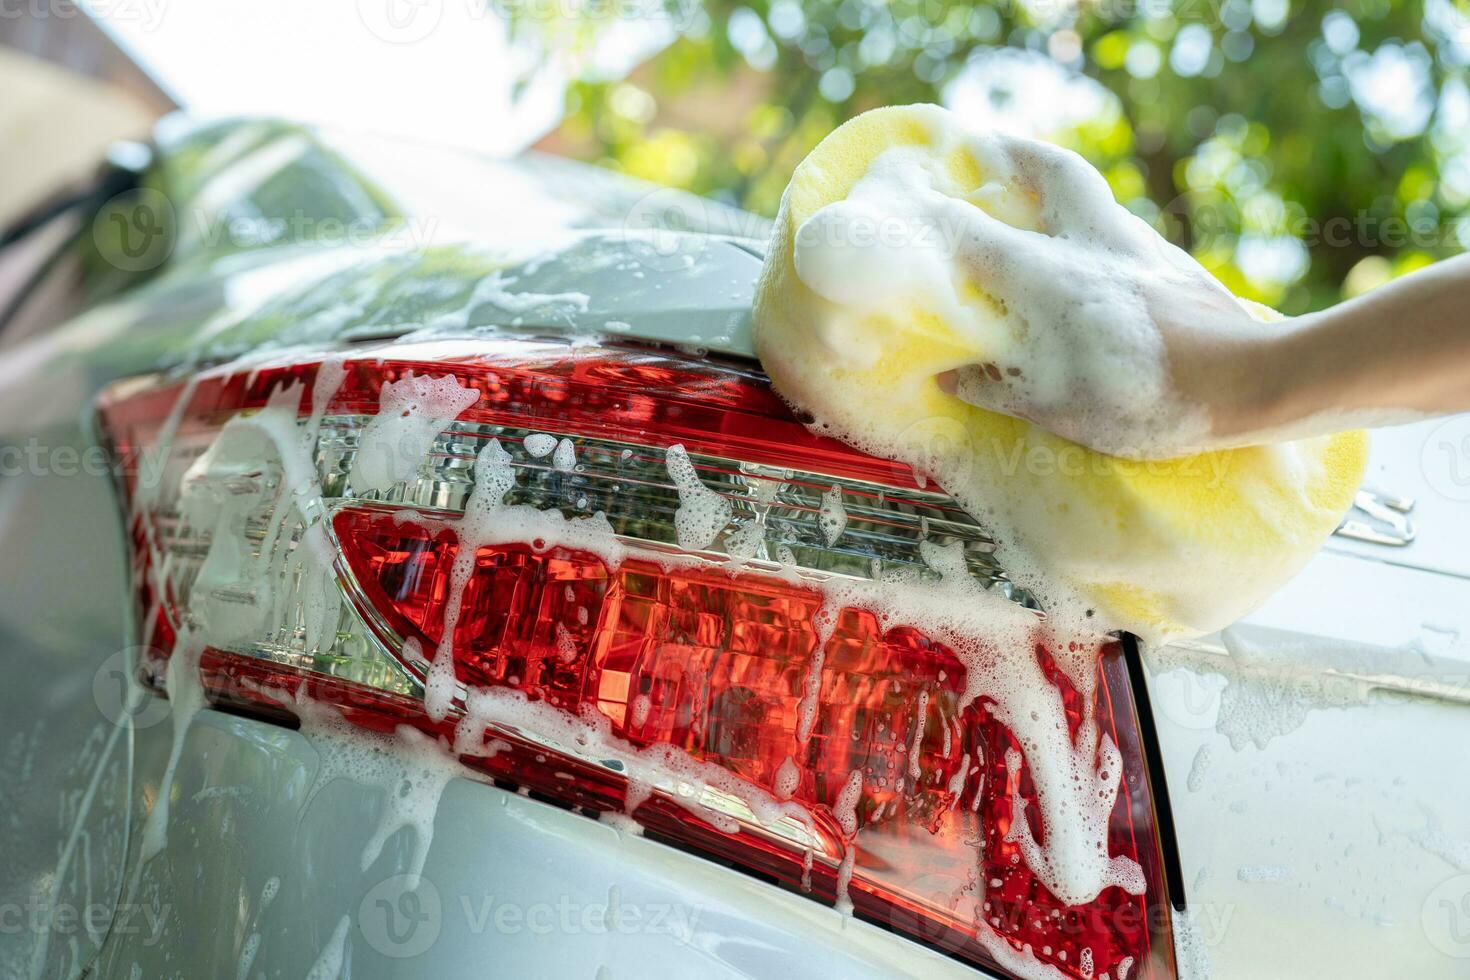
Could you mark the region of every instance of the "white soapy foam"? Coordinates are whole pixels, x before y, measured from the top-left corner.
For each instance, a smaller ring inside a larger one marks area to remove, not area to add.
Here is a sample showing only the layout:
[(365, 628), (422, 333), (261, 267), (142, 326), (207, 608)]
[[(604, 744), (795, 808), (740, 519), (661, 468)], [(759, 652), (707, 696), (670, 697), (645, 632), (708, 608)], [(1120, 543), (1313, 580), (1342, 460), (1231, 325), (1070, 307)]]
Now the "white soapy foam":
[(236, 976), (238, 980), (248, 980), (250, 971), (253, 965), (262, 938), (260, 933), (251, 933), (242, 945), (241, 952), (237, 962)]
[(318, 769), (300, 807), (303, 813), (326, 786), (342, 777), (362, 785), (379, 787), (383, 794), (383, 810), (360, 858), (364, 872), (379, 858), (386, 841), (403, 827), (413, 830), (413, 845), (406, 873), (410, 888), (416, 888), (432, 843), (435, 817), (443, 790), (453, 778), (470, 775), (439, 740), (409, 726), (398, 726), (392, 735), (367, 731), (347, 721), (334, 707), (309, 699), (304, 683), (294, 694), (261, 688), (264, 693), (290, 708), (301, 722), (300, 731), (318, 752)]
[(926, 725), (926, 715), (929, 699), (929, 693), (927, 689), (922, 689), (919, 694), (915, 708), (915, 724), (908, 756), (908, 774), (913, 786), (917, 786), (921, 775), (920, 757), (923, 737)]
[[(1014, 528), (1046, 529), (1048, 501), (1020, 495), (975, 464), (974, 433), (943, 428), (944, 419), (918, 420), (903, 428), (868, 389), (845, 386), (849, 371), (871, 368), (886, 347), (878, 317), (902, 324), (930, 315), (955, 334), (961, 349), (945, 364), (937, 354), (924, 369), (953, 376), (957, 397), (988, 409), (1022, 415), (1027, 406), (1061, 405), (1117, 451), (1151, 446), (1160, 432), (1207, 447), (1209, 421), (1194, 404), (1172, 393), (1163, 347), (1139, 282), (1170, 280), (1235, 301), (1206, 271), (1115, 201), (1103, 177), (1080, 157), (1058, 147), (996, 133), (968, 133), (951, 113), (934, 106), (904, 107), (905, 123), (928, 128), (928, 146), (894, 146), (878, 152), (844, 198), (818, 209), (793, 230), (792, 259), (798, 279), (810, 291), (787, 323), (780, 298), (769, 300), (770, 323), (757, 322), (757, 344), (784, 396), (816, 417), (813, 427), (877, 456), (909, 463), (921, 485), (931, 477), (998, 537), (996, 556), (1013, 580), (1036, 596), (1058, 624), (1129, 630), (1151, 639), (1154, 622), (1088, 623), (1091, 602), (1071, 583), (1133, 583), (1144, 595), (1156, 590), (1176, 605), (1162, 617), (1185, 628), (1213, 629), (1242, 615), (1260, 599), (1262, 587), (1243, 590), (1233, 578), (1222, 577), (1218, 588), (1178, 589), (1181, 560), (1143, 567), (1125, 554), (1115, 567), (1070, 568), (1065, 579), (1039, 557), (1041, 541), (1026, 541)], [(1286, 472), (1300, 471), (1320, 446), (1283, 445), (1266, 450)], [(979, 162), (984, 185), (976, 189), (952, 176), (949, 161), (961, 150)], [(919, 391), (930, 378), (896, 378), (885, 396)], [(1066, 454), (1040, 441), (1048, 455), (1038, 464), (1067, 469)], [(1031, 466), (1025, 440), (1016, 442), (1015, 466)], [(1262, 501), (1279, 499), (1281, 485), (1262, 487)], [(1081, 467), (1088, 457), (1076, 446)]]
[(1371, 679), (1391, 677), (1395, 669), (1394, 652), (1367, 645), (1290, 635), (1272, 639), (1269, 643), (1249, 637), (1243, 629), (1233, 628), (1220, 632), (1220, 639), (1229, 656), (1190, 660), (1188, 652), (1177, 647), (1146, 651), (1155, 669), (1186, 666), (1224, 675), (1226, 683), (1220, 694), (1215, 727), (1237, 752), (1249, 744), (1263, 750), (1272, 740), (1299, 729), (1313, 710), (1359, 706), (1368, 703), (1375, 689)]
[(557, 444), (552, 459), (554, 468), (560, 471), (569, 472), (574, 470), (576, 466), (576, 458), (575, 447), (569, 438), (562, 438)]
[(555, 622), (555, 643), (559, 659), (564, 663), (574, 662), (578, 656), (578, 648), (575, 641), (570, 632), (562, 622)]
[(1292, 878), (1292, 872), (1289, 867), (1277, 865), (1253, 865), (1241, 865), (1237, 870), (1237, 879), (1244, 883), (1271, 883), (1284, 881)]
[(651, 702), (647, 694), (638, 694), (633, 698), (630, 719), (633, 727), (641, 727), (646, 723), (651, 707)]
[(666, 460), (667, 470), (678, 492), (680, 503), (675, 515), (675, 533), (680, 548), (693, 551), (707, 550), (728, 524), (733, 512), (732, 502), (703, 484), (682, 444), (675, 444), (668, 449)]
[(1037, 961), (1031, 944), (1025, 944), (1018, 950), (1005, 938), (998, 933), (983, 918), (977, 917), (972, 923), (976, 939), (1000, 968), (1024, 980), (1074, 980), (1053, 965)]
[(841, 486), (834, 485), (824, 494), (818, 517), (818, 522), (828, 546), (832, 546), (845, 530), (847, 522), (847, 515), (843, 504)]
[(1313, 711), (1351, 708), (1370, 704), (1378, 691), (1432, 692), (1441, 685), (1460, 686), (1463, 677), (1450, 665), (1439, 668), (1432, 656), (1427, 657), (1420, 637), (1396, 648), (1236, 626), (1219, 632), (1225, 656), (1203, 643), (1143, 647), (1148, 669), (1157, 675), (1180, 669), (1221, 681), (1214, 727), (1237, 752), (1250, 745), (1263, 750), (1274, 740), (1298, 730)]
[(800, 770), (792, 756), (787, 756), (778, 768), (773, 784), (774, 795), (780, 800), (789, 800), (794, 794), (799, 785), (800, 777)]
[[(1075, 798), (1100, 785), (1107, 812), (1111, 810), (1121, 766), (1109, 765), (1110, 740), (1098, 738), (1089, 718), (1074, 750), (1048, 754), (1045, 735), (1021, 740), (1036, 781), (1046, 848), (1031, 840), (1027, 853), (1039, 866), (1037, 872), (1058, 895), (1086, 895), (1092, 881), (1113, 878), (1108, 882), (1130, 887), (1133, 883), (1126, 865), (1103, 862), (1099, 873), (1097, 853), (1106, 854), (1106, 838), (1094, 842), (1092, 858), (1075, 863), (1066, 858), (1094, 828), (1084, 819), (1082, 831), (1071, 834), (1053, 829), (1070, 811), (1086, 812), (1086, 804), (1077, 805)], [(929, 590), (890, 582), (864, 591), (864, 583), (832, 584), (819, 631), (825, 643), (842, 604), (872, 609), (887, 625), (913, 625), (968, 655), (967, 663), (1005, 659), (1002, 650), (1017, 646), (1006, 638), (996, 639), (995, 622), (1003, 623), (1002, 631), (1020, 622), (995, 615), (1002, 608), (1026, 618), (1027, 630), (1036, 629), (1033, 615), (985, 593), (962, 571), (963, 559), (936, 549), (928, 556), (955, 589), (937, 602), (927, 600)], [(704, 785), (742, 799), (762, 821), (788, 818), (810, 825), (810, 815), (800, 808), (784, 810), (780, 797), (767, 795), (718, 767), (701, 764), (668, 745), (637, 751), (612, 739), (601, 716), (577, 719), (544, 705), (526, 704), (523, 712), (512, 703), (508, 713), (539, 734), (566, 734), (579, 744), (595, 746), (598, 757), (620, 759), (629, 773), (631, 803), (658, 787), (681, 781)], [(509, 541), (535, 541), (539, 547), (561, 543), (600, 553), (613, 568), (622, 558), (622, 549), (601, 514), (582, 522), (565, 520), (559, 512), (504, 505), (503, 497), (514, 483), (514, 471), (499, 444), (492, 441), (477, 460), (475, 490), (462, 520), (452, 523), (461, 537), (460, 555), (471, 564), (475, 547)], [(1025, 690), (1035, 674), (1043, 687), (1050, 687), (1030, 656), (1032, 672), (1000, 684), (994, 675), (1008, 673), (1011, 667), (994, 662), (988, 670), (971, 666), (968, 699), (982, 694), (995, 699), (999, 712), (1007, 704), (1013, 714), (1029, 716), (1037, 728), (1060, 717), (1039, 690)], [(728, 522), (729, 501), (703, 486), (681, 446), (670, 451), (669, 470), (681, 496), (681, 512), (687, 508), (698, 519), (691, 522), (709, 535), (706, 548)], [(431, 714), (437, 707), (446, 714), (456, 689), (452, 668), (452, 635), (467, 573), (455, 589), (453, 581), (444, 637), (431, 669), (426, 698)], [(471, 712), (477, 722), (493, 715), (505, 719), (505, 703), (498, 700), (500, 692), (470, 692)], [(1091, 691), (1090, 659), (1087, 672), (1061, 661), (1085, 695)], [(811, 678), (817, 682), (805, 723), (809, 733), (820, 682), (820, 659), (816, 661)], [(857, 848), (849, 847), (843, 857), (842, 902)], [(1067, 795), (1063, 770), (1093, 777), (1073, 780), (1081, 787)], [(409, 746), (442, 758), (442, 748), (422, 735), (423, 745)], [(707, 820), (719, 816), (700, 803), (694, 811)], [(295, 401), (286, 413), (282, 398), (282, 424), (288, 414), (295, 432)], [(395, 813), (385, 812), (400, 827), (411, 814)], [(1026, 976), (1046, 976), (1034, 959)], [(387, 828), (374, 838), (379, 849), (393, 828)], [(962, 574), (969, 588), (956, 587), (956, 574)], [(615, 753), (621, 750), (634, 750), (632, 761)], [(1081, 871), (1072, 875), (1056, 869), (1070, 866)], [(426, 844), (414, 860), (420, 868)], [(424, 836), (432, 832), (432, 810)], [(994, 645), (980, 641), (976, 637), (991, 637)], [(270, 424), (273, 436), (285, 432)], [(419, 798), (428, 796), (415, 790), (408, 795)], [(352, 737), (359, 740), (363, 733), (353, 730)], [(681, 793), (670, 795), (686, 804)], [(852, 821), (856, 831), (854, 795)], [(569, 722), (574, 729), (556, 728)], [(424, 812), (415, 803), (414, 814)], [(421, 840), (416, 826), (416, 844)]]
[(459, 687), (453, 670), (454, 634), (460, 615), (464, 590), (474, 570), (476, 549), (496, 544), (528, 542), (539, 548), (562, 545), (598, 555), (610, 569), (619, 566), (625, 552), (602, 511), (586, 517), (565, 518), (557, 509), (542, 510), (528, 504), (508, 505), (503, 499), (517, 482), (510, 456), (496, 439), (489, 441), (475, 462), (475, 485), (461, 518), (450, 523), (460, 542), (451, 574), (442, 635), (425, 681), (425, 710), (432, 720), (440, 721), (447, 715)]
[(1423, 807), (1425, 822), (1423, 827), (1406, 833), (1407, 838), (1426, 851), (1438, 857), (1461, 872), (1470, 872), (1470, 840), (1454, 837), (1444, 829), (1437, 815)]
[[(845, 198), (818, 210), (797, 230), (794, 258), (800, 280), (839, 309), (825, 329), (834, 355), (862, 365), (876, 353), (853, 344), (841, 316), (877, 312), (900, 316), (915, 308), (937, 312), (998, 367), (1006, 381), (994, 384), (977, 365), (961, 371), (959, 395), (974, 404), (1013, 415), (1035, 405), (1080, 405), (1091, 430), (1109, 431), (1109, 444), (1146, 448), (1160, 431), (1206, 433), (1208, 421), (1169, 391), (1162, 340), (1134, 283), (1141, 277), (1177, 280), (1185, 271), (1224, 292), (1204, 269), (1116, 202), (1103, 176), (1077, 154), (1049, 144), (1001, 134), (966, 132), (939, 109), (923, 113), (938, 143), (937, 147), (892, 147), (876, 156)], [(951, 147), (965, 146), (982, 165), (988, 183), (960, 197), (943, 159)], [(1002, 305), (1002, 315), (962, 295), (973, 282)], [(1035, 197), (1037, 232), (1019, 226), (1027, 220), (1013, 201)], [(896, 235), (858, 235), (862, 228), (899, 230)]]
[[(947, 790), (955, 799), (955, 803), (958, 804), (961, 793), (970, 774), (970, 753), (964, 752), (961, 762), (947, 785)], [(976, 800), (980, 799), (980, 793), (976, 792)], [(948, 756), (948, 747), (943, 753)]]
[[(212, 444), (187, 470), (180, 484), (179, 509), (189, 527), (210, 533), (210, 548), (192, 585), (189, 614), (193, 621), (206, 624), (211, 643), (255, 640), (279, 627), (295, 626), (297, 610), (286, 603), (291, 596), (301, 603), (308, 648), (317, 648), (335, 625), (342, 599), (331, 573), (334, 553), (321, 522), (320, 490), (312, 452), (321, 418), (316, 409), (304, 428), (297, 422), (301, 387), (293, 384), (274, 391), (261, 411), (238, 414), (223, 425)], [(270, 517), (264, 537), (257, 545), (240, 534), (246, 518), (268, 505)], [(257, 476), (261, 463), (275, 459), (283, 476), (274, 489)], [(299, 545), (291, 544), (291, 529), (298, 520), (306, 525)], [(314, 390), (313, 402), (330, 397)]]
[(528, 454), (535, 458), (542, 458), (552, 453), (557, 446), (557, 440), (555, 436), (544, 433), (531, 433), (524, 438), (523, 444)]
[[(299, 576), (308, 650), (318, 646), (335, 620), (342, 600), (331, 572), (334, 555), (320, 522), (320, 491), (313, 453), (325, 409), (346, 375), (341, 358), (326, 358), (320, 365), (311, 395), (311, 410), (305, 427), (298, 424), (301, 389), (295, 384), (276, 390), (258, 413), (237, 416), (224, 426), (209, 449), (184, 473), (179, 488), (179, 511), (194, 528), (210, 530), (210, 543), (199, 572), (166, 669), (165, 681), (171, 706), (172, 744), (157, 796), (143, 827), (139, 869), (166, 847), (171, 792), (188, 727), (206, 702), (198, 662), (206, 644), (250, 630), (259, 632), (289, 615), (266, 576), (285, 522), (298, 513), (308, 524), (299, 548), (288, 557), (283, 574), (286, 582)], [(264, 500), (263, 491), (232, 493), (226, 486), (243, 465), (216, 451), (244, 429), (263, 438), (242, 464), (256, 468), (270, 447), (283, 469), (265, 539), (254, 550), (260, 556), (253, 564), (236, 523)], [(131, 510), (142, 521), (156, 603), (173, 593), (161, 577), (166, 564), (158, 546), (152, 510), (163, 485), (142, 483)], [(158, 448), (165, 456), (172, 451), (179, 424), (197, 386), (193, 378), (182, 389), (158, 437)], [(235, 609), (216, 601), (219, 585), (254, 597), (253, 604), (237, 603)], [(149, 643), (153, 624), (159, 618), (156, 608), (146, 616)], [(226, 468), (222, 479), (211, 479), (216, 464)]]
[[(243, 944), (237, 963), (237, 980), (247, 980), (261, 944), (262, 936), (260, 932), (252, 932)], [(271, 876), (263, 887), (255, 913), (257, 924), (260, 917), (269, 907), (279, 892), (280, 880), (278, 876)]]
[(456, 747), (471, 755), (490, 727), (507, 727), (555, 742), (574, 755), (618, 762), (629, 785), (625, 810), (629, 815), (656, 789), (662, 790), (669, 799), (727, 834), (739, 830), (738, 822), (706, 799), (709, 789), (739, 799), (762, 825), (771, 827), (786, 819), (811, 830), (815, 825), (812, 815), (802, 805), (780, 799), (721, 766), (696, 759), (667, 742), (640, 748), (613, 734), (611, 720), (589, 704), (576, 716), (544, 702), (533, 702), (521, 691), (498, 688), (473, 688), (468, 691), (464, 715), (456, 730)]
[(346, 943), (351, 923), (351, 916), (343, 915), (318, 957), (306, 975), (306, 980), (341, 980), (346, 952)]
[[(342, 600), (333, 570), (335, 554), (323, 524), (324, 510), (314, 452), (325, 411), (346, 375), (340, 356), (322, 360), (311, 391), (311, 406), (305, 426), (299, 424), (300, 386), (294, 383), (275, 390), (259, 412), (238, 414), (222, 427), (213, 444), (188, 470), (181, 483), (180, 509), (186, 516), (215, 525), (210, 552), (190, 594), (190, 616), (207, 625), (211, 641), (258, 638), (279, 626), (290, 628), (297, 623), (297, 610), (286, 603), (292, 595), (300, 604), (307, 649), (323, 649), (337, 621)], [(264, 539), (253, 548), (241, 537), (236, 520), (248, 513), (243, 504), (259, 504), (265, 497), (241, 493), (236, 479), (272, 456), (278, 460), (283, 474), (271, 503), (271, 516)], [(289, 528), (298, 520), (305, 525), (299, 546), (291, 546)], [(231, 603), (230, 596), (253, 595), (251, 604)], [(212, 562), (218, 548), (223, 558)], [(222, 591), (225, 602), (213, 601)]]
[(167, 844), (167, 827), (169, 820), (171, 791), (181, 757), (187, 731), (194, 718), (205, 705), (205, 695), (199, 672), (200, 657), (204, 646), (203, 641), (196, 639), (192, 631), (185, 626), (178, 634), (166, 668), (165, 681), (169, 698), (172, 729), (171, 749), (153, 806), (145, 821), (141, 841), (139, 868), (164, 850)]
[(463, 386), (453, 374), (440, 377), (415, 376), (410, 372), (398, 381), (381, 385), (379, 410), (362, 430), (350, 477), (353, 487), (358, 490), (385, 490), (412, 477), (436, 438), (455, 418), (480, 398), (477, 389)]
[(813, 622), (818, 630), (818, 638), (811, 655), (798, 707), (797, 724), (797, 736), (798, 744), (805, 746), (809, 740), (816, 716), (816, 711), (820, 695), (821, 678), (825, 660), (825, 645), (835, 624), (836, 610), (828, 604), (818, 610)]
[(739, 562), (747, 561), (757, 556), (765, 542), (766, 527), (763, 513), (754, 519), (738, 526), (727, 534), (723, 542), (725, 550), (732, 560)]
[(474, 288), (467, 310), (483, 304), (489, 304), (505, 312), (515, 314), (527, 314), (542, 311), (562, 313), (569, 311), (586, 312), (591, 298), (585, 293), (574, 291), (555, 293), (541, 293), (529, 291), (512, 292), (507, 288), (520, 280), (497, 270), (481, 279)]
[[(850, 607), (867, 609), (878, 617), (880, 627), (910, 626), (952, 649), (966, 667), (966, 686), (960, 702), (961, 709), (983, 695), (992, 701), (991, 714), (1011, 731), (1022, 749), (1007, 759), (1008, 766), (1018, 770), (1023, 758), (1031, 773), (1042, 830), (1042, 842), (1031, 833), (1024, 800), (1015, 800), (1018, 815), (1010, 831), (1028, 866), (1053, 895), (1072, 906), (1091, 902), (1105, 886), (1115, 885), (1135, 895), (1146, 889), (1142, 871), (1133, 859), (1108, 854), (1108, 824), (1122, 780), (1122, 757), (1111, 739), (1099, 730), (1094, 714), (1096, 635), (1072, 649), (1047, 630), (1034, 612), (984, 590), (966, 569), (961, 546), (924, 546), (925, 559), (942, 575), (939, 584), (892, 578), (879, 582), (833, 579), (822, 586), (827, 601), (814, 624), (821, 637), (833, 610)], [(1060, 689), (1047, 678), (1034, 652), (1042, 640), (1081, 697), (1084, 713), (1075, 741), (1070, 735)]]
[(854, 769), (831, 807), (833, 815), (838, 821), (845, 837), (843, 856), (839, 867), (835, 890), (835, 908), (846, 914), (851, 914), (853, 906), (849, 893), (849, 888), (854, 868), (857, 848), (855, 840), (858, 829), (857, 806), (860, 800), (863, 786), (863, 775), (861, 769)]
[(1210, 764), (1212, 755), (1212, 748), (1209, 742), (1201, 745), (1194, 756), (1186, 782), (1187, 788), (1191, 793), (1199, 791), (1204, 786), (1206, 774)]
[(1176, 959), (1176, 973), (1179, 980), (1210, 980), (1210, 967), (1207, 944), (1191, 908), (1182, 910), (1176, 909), (1171, 912), (1171, 929), (1173, 933)]

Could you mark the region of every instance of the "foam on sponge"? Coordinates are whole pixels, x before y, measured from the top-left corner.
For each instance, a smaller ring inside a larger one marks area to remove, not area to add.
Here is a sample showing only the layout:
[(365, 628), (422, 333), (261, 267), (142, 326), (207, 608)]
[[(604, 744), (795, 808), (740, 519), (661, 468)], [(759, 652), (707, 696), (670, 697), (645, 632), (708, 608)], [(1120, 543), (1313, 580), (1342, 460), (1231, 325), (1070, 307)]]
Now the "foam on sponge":
[[(1151, 399), (1163, 411), (1190, 412), (1167, 398), (1163, 352), (1122, 272), (1143, 276), (1193, 261), (1114, 201), (1103, 178), (1076, 154), (1033, 141), (969, 132), (944, 108), (920, 105), (869, 111), (832, 132), (798, 167), (785, 193), (754, 306), (755, 349), (780, 394), (815, 418), (817, 428), (868, 452), (906, 462), (954, 496), (999, 539), (999, 558), (1013, 578), (1037, 594), (1052, 616), (1094, 629), (1127, 629), (1153, 640), (1212, 632), (1247, 612), (1299, 569), (1338, 523), (1359, 483), (1366, 459), (1366, 437), (1356, 432), (1166, 460), (1136, 461), (1097, 454), (1019, 419), (963, 401), (964, 375), (987, 363), (1021, 364), (1028, 399), (1070, 397), (1102, 419), (1129, 415), (1116, 409), (1131, 399)], [(1082, 380), (1083, 392), (1058, 390), (1063, 377)], [(1167, 421), (1175, 427), (1192, 421), (1183, 413)]]

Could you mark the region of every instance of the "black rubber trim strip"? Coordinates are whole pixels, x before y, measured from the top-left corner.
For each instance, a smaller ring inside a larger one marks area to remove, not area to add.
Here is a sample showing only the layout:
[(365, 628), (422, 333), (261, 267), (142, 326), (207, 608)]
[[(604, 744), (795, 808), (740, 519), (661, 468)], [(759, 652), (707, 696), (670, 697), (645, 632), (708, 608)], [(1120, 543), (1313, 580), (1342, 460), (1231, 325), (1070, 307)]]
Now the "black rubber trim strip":
[(138, 186), (138, 174), (115, 168), (103, 172), (81, 190), (56, 197), (44, 202), (10, 226), (0, 230), (0, 252), (28, 237), (40, 228), (74, 211), (82, 214), (82, 220), (61, 242), (46, 255), (20, 286), (11, 299), (0, 311), (0, 333), (4, 332), (56, 266), (69, 254), (78, 241), (91, 232), (91, 221), (96, 212), (115, 196)]
[(113, 197), (138, 186), (139, 174), (116, 167), (107, 167), (81, 186), (61, 192), (41, 201), (0, 230), (0, 250), (9, 247), (62, 215), (80, 209), (90, 215)]
[(1125, 632), (1122, 636), (1123, 653), (1140, 729), (1140, 741), (1145, 757), (1155, 814), (1155, 824), (1162, 856), (1166, 888), (1171, 906), (1180, 913), (1187, 909), (1183, 872), (1165, 773), (1164, 763), (1137, 638)]

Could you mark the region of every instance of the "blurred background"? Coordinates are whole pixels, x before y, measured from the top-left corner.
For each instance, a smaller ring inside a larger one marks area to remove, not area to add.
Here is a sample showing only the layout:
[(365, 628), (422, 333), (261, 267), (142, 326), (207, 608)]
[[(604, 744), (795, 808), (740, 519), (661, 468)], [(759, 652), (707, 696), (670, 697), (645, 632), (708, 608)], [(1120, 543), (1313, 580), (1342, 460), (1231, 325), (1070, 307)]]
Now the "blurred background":
[(839, 122), (871, 106), (920, 101), (942, 102), (976, 124), (1054, 140), (1079, 151), (1106, 175), (1118, 199), (1192, 253), (1233, 290), (1293, 313), (1319, 307), (1455, 252), (1470, 235), (1470, 17), (1464, 0), (1352, 0), (1339, 4), (1292, 0), (1021, 0), (980, 6), (923, 0), (774, 0), (767, 2), (709, 3), (695, 11), (677, 39), (621, 81), (586, 80), (572, 86), (556, 148), (638, 175), (721, 197), (767, 215), (773, 211), (789, 173), (814, 143)]
[[(1292, 313), (1322, 307), (1457, 251), (1470, 236), (1470, 0), (1357, 0), (1304, 4), (1294, 0), (1010, 0), (992, 4), (954, 4), (931, 0), (710, 0), (250, 0), (7, 0), (0, 8), (0, 135), (6, 142), (0, 185), (17, 186), (28, 171), (13, 134), (69, 128), (87, 148), (109, 130), (126, 131), (178, 104), (202, 113), (277, 113), (507, 154), (534, 146), (772, 215), (791, 170), (818, 140), (843, 120), (873, 106), (921, 101), (943, 103), (977, 125), (1050, 139), (1078, 150), (1105, 174), (1119, 200), (1187, 249), (1235, 291)], [(76, 117), (15, 98), (16, 65), (44, 59), (105, 81), (113, 111), (106, 120), (86, 115), (96, 97), (81, 97)]]

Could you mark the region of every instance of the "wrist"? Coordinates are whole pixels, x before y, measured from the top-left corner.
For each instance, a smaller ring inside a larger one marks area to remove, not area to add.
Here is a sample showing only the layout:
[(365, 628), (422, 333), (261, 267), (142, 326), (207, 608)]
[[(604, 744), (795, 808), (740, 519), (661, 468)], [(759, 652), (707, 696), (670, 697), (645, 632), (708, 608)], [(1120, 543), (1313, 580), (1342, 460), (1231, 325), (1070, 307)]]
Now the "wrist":
[(1269, 322), (1251, 322), (1242, 329), (1230, 331), (1228, 341), (1219, 344), (1212, 354), (1213, 395), (1209, 399), (1212, 435), (1223, 442), (1244, 444), (1252, 441), (1252, 436), (1284, 423), (1293, 395), (1290, 385), (1294, 346), (1298, 343), (1297, 330), (1303, 328), (1294, 320)]
[(1255, 344), (1252, 356), (1259, 372), (1259, 385), (1255, 395), (1259, 430), (1269, 430), (1287, 426), (1319, 412), (1324, 407), (1320, 402), (1321, 393), (1316, 371), (1323, 365), (1314, 351), (1321, 328), (1322, 312), (1312, 312), (1265, 325), (1267, 329)]

